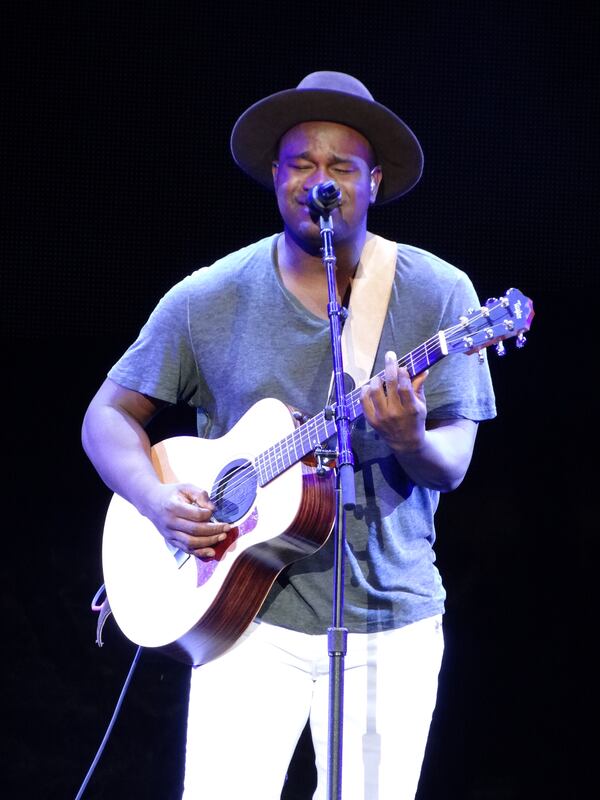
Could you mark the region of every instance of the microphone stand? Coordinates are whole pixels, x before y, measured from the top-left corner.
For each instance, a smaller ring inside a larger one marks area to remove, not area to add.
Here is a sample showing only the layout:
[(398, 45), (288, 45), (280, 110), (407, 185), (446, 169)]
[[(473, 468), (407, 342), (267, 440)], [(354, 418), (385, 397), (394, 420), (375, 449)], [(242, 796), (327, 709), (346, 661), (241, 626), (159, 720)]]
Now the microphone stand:
[(341, 797), (344, 663), (347, 647), (347, 629), (343, 627), (344, 584), (346, 511), (355, 508), (354, 461), (350, 439), (350, 424), (347, 406), (341, 346), (341, 321), (348, 313), (337, 301), (335, 270), (336, 259), (333, 247), (333, 226), (329, 210), (326, 206), (321, 208), (319, 221), (322, 241), (322, 259), (326, 270), (328, 290), (328, 314), (330, 326), (335, 394), (335, 412), (337, 436), (336, 511), (333, 535), (335, 544), (334, 559), (332, 625), (328, 629), (329, 675), (328, 783), (328, 800), (337, 800)]

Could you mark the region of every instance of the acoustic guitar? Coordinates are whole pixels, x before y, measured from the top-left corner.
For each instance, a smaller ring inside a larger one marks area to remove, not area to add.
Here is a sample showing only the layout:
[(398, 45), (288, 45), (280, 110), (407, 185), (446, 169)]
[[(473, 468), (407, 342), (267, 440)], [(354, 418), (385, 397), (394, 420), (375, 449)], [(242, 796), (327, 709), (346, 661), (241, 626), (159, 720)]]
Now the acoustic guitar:
[[(271, 397), (256, 403), (225, 436), (212, 440), (185, 435), (166, 439), (152, 447), (153, 464), (162, 482), (188, 482), (208, 490), (215, 506), (214, 519), (234, 525), (227, 539), (216, 546), (214, 558), (197, 558), (173, 547), (134, 506), (116, 494), (111, 498), (104, 525), (102, 558), (106, 593), (114, 618), (125, 636), (138, 645), (157, 649), (194, 666), (212, 660), (230, 647), (253, 621), (278, 574), (291, 563), (315, 552), (324, 544), (332, 531), (336, 510), (335, 472), (318, 457), (320, 447), (336, 432), (336, 405), (303, 422), (293, 408)], [(514, 337), (521, 347), (534, 315), (532, 301), (513, 288), (504, 295), (462, 315), (455, 325), (439, 332), (397, 361), (413, 377), (450, 354), (473, 354), (493, 344), (503, 353), (503, 340)], [(362, 415), (359, 386), (345, 397), (350, 422)]]

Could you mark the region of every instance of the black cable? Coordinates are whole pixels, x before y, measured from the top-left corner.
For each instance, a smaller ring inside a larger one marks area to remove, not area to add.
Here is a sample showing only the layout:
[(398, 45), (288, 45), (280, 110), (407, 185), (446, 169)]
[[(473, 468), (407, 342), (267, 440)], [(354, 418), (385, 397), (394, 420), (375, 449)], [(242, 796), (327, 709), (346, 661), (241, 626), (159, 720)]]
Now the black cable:
[(75, 800), (81, 800), (81, 799), (104, 750), (120, 711), (127, 690), (140, 657), (142, 651), (142, 647), (138, 646), (115, 708), (113, 714), (99, 748), (84, 780), (76, 796)]

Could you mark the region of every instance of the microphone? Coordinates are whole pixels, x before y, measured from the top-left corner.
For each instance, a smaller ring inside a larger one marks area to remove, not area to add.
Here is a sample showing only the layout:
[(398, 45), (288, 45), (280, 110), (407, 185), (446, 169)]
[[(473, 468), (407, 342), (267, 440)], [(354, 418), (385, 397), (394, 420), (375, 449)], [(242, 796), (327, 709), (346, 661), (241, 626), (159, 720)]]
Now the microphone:
[(328, 181), (316, 185), (309, 191), (307, 203), (313, 215), (328, 217), (332, 210), (341, 204), (341, 191), (337, 184), (333, 181)]

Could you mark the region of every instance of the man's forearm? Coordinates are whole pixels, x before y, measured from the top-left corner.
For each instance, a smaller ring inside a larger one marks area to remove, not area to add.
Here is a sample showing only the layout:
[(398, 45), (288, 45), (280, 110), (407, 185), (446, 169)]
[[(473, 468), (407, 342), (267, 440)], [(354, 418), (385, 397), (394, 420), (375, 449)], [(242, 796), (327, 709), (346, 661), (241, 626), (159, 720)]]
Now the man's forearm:
[(476, 424), (468, 420), (457, 420), (450, 423), (428, 429), (425, 433), (424, 442), (417, 451), (393, 451), (398, 461), (407, 474), (417, 485), (443, 492), (448, 492), (458, 487), (464, 478), (470, 463), (477, 428)]

